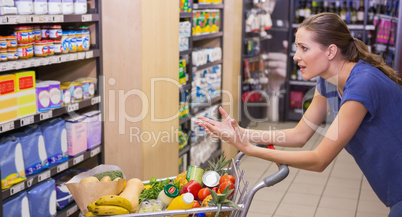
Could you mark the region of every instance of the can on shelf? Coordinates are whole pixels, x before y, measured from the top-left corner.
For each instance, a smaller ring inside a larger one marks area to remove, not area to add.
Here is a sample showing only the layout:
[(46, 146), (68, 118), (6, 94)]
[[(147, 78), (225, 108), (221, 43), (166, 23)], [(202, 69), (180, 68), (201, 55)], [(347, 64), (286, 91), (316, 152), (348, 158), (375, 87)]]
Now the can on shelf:
[(61, 86), (60, 84), (61, 101), (61, 105), (64, 106), (65, 106), (71, 103), (71, 92), (73, 92), (73, 88), (75, 87), (66, 85), (65, 84), (64, 82)]
[(193, 180), (197, 181), (201, 186), (203, 186), (202, 177), (204, 173), (204, 169), (200, 168), (202, 167), (194, 166), (189, 166), (188, 165), (186, 178), (188, 181)]

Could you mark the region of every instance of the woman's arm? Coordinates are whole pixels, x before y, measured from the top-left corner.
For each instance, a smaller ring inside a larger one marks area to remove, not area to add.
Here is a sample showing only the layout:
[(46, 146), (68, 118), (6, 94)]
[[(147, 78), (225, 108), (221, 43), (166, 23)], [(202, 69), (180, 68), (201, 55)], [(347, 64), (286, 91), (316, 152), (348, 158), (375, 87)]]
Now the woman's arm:
[(311, 104), (303, 116), (303, 117), (295, 127), (291, 129), (277, 130), (265, 131), (267, 130), (259, 130), (245, 129), (244, 132), (247, 136), (248, 140), (252, 143), (265, 144), (273, 144), (278, 146), (291, 147), (300, 147), (304, 146), (306, 142), (310, 139), (319, 125), (321, 125), (328, 113), (329, 109), (328, 103), (326, 97), (322, 96), (316, 89), (315, 94)]
[(321, 172), (328, 166), (350, 140), (358, 129), (364, 118), (368, 110), (360, 103), (356, 101), (347, 101), (342, 106), (337, 116), (327, 132), (324, 138), (315, 150), (309, 151), (291, 151), (273, 150), (262, 148), (248, 144), (240, 144), (238, 143), (232, 144), (237, 148), (242, 151), (247, 155), (254, 156), (281, 164), (285, 164), (292, 167), (308, 170)]

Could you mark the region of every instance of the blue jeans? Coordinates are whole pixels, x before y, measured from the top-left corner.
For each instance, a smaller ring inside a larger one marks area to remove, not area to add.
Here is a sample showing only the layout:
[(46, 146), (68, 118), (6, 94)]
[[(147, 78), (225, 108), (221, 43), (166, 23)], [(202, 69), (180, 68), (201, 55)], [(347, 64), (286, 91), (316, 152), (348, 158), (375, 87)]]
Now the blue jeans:
[(397, 203), (391, 207), (391, 210), (388, 216), (389, 217), (402, 217), (402, 201), (401, 201)]

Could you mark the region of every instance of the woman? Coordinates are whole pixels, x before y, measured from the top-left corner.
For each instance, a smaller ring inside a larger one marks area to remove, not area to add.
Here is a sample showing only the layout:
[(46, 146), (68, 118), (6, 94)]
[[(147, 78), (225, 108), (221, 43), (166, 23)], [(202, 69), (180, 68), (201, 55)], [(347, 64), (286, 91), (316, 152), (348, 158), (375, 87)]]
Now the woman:
[[(321, 172), (330, 164), (343, 148), (351, 154), (361, 169), (375, 192), (383, 203), (392, 209), (389, 216), (402, 216), (402, 94), (401, 79), (395, 75), (395, 71), (384, 63), (381, 57), (368, 53), (367, 46), (359, 40), (352, 37), (346, 25), (338, 15), (330, 13), (321, 13), (306, 20), (299, 26), (295, 41), (297, 48), (294, 58), (298, 63), (303, 79), (308, 80), (314, 77), (319, 76), (314, 97), (310, 106), (295, 128), (278, 131), (260, 131), (241, 128), (222, 108), (219, 109), (224, 119), (221, 123), (201, 117), (197, 123), (207, 131), (211, 136), (222, 139), (246, 154), (293, 167), (308, 170)], [(314, 151), (286, 151), (265, 149), (250, 144), (252, 143), (269, 144), (288, 147), (301, 147), (308, 141), (325, 118), (328, 111), (327, 104), (336, 117), (326, 133), (324, 138)]]

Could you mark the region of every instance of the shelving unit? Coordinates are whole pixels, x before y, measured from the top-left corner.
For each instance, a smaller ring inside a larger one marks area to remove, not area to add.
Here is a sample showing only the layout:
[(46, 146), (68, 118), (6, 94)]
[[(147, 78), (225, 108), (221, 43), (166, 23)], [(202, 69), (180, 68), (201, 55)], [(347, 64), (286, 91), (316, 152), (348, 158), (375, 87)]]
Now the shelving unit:
[[(102, 52), (101, 21), (101, 0), (93, 0), (87, 14), (79, 15), (16, 15), (0, 16), (0, 29), (12, 27), (14, 25), (49, 24), (83, 24), (91, 27), (91, 45), (90, 50), (81, 52), (57, 55), (45, 57), (36, 57), (28, 59), (22, 59), (0, 63), (0, 73), (5, 74), (9, 72), (19, 72), (19, 70), (33, 69), (36, 73), (36, 79), (46, 79), (61, 80), (63, 83), (67, 79), (79, 79), (75, 76), (87, 77), (89, 75), (97, 77), (97, 84), (95, 93), (95, 97), (78, 101), (62, 107), (20, 118), (0, 124), (0, 136), (20, 130), (26, 126), (39, 123), (77, 111), (97, 109), (103, 114), (103, 81), (100, 77), (103, 75)], [(43, 171), (38, 174), (27, 176), (26, 180), (14, 185), (7, 189), (2, 189), (0, 196), (0, 216), (3, 216), (3, 201), (24, 190), (29, 190), (33, 185), (45, 181), (70, 169), (90, 161), (99, 164), (104, 163), (104, 138), (102, 137), (102, 141), (101, 145), (86, 151), (74, 157), (69, 157), (67, 161), (53, 166)], [(65, 217), (76, 215), (79, 208), (74, 202), (62, 210), (57, 211), (57, 217)], [(82, 63), (90, 64), (92, 68), (81, 69)], [(58, 71), (64, 72), (62, 74), (52, 73)], [(85, 70), (93, 70), (89, 73)], [(102, 134), (103, 136), (103, 123), (102, 124)], [(72, 70), (70, 74), (67, 70)], [(48, 67), (52, 67), (50, 71)]]
[[(191, 36), (189, 40), (189, 50), (180, 51), (180, 57), (187, 55), (188, 56), (187, 71), (188, 75), (187, 79), (187, 84), (180, 86), (180, 93), (184, 93), (186, 91), (191, 91), (192, 89), (193, 73), (211, 67), (218, 65), (223, 63), (223, 60), (214, 61), (200, 66), (193, 66), (192, 61), (192, 54), (194, 46), (194, 43), (204, 43), (205, 41), (218, 40), (221, 48), (223, 48), (223, 12), (224, 4), (198, 4), (194, 2), (191, 8), (196, 10), (211, 9), (220, 9), (220, 31), (215, 33), (206, 34), (200, 35), (193, 35), (191, 31)], [(179, 125), (183, 127), (188, 133), (187, 146), (179, 152), (179, 158), (185, 157), (187, 164), (190, 164), (191, 157), (190, 156), (191, 148), (199, 143), (200, 139), (193, 143), (191, 141), (191, 117), (195, 117), (196, 114), (205, 110), (213, 106), (221, 103), (222, 97), (220, 96), (212, 99), (206, 102), (200, 103), (193, 103), (189, 97), (188, 103), (190, 104), (189, 109), (189, 116), (184, 117), (179, 120)], [(193, 12), (189, 13), (180, 13), (180, 20), (187, 19), (193, 26)], [(219, 156), (221, 152), (221, 146), (219, 143), (219, 148), (215, 151), (215, 155)], [(207, 167), (207, 161), (204, 164), (196, 166)], [(210, 156), (212, 157), (208, 160), (212, 159), (217, 156)], [(184, 165), (185, 169), (189, 165)]]
[[(299, 121), (302, 116), (303, 110), (300, 108), (293, 109), (289, 107), (290, 96), (290, 92), (295, 89), (300, 90), (305, 89), (304, 93), (315, 87), (315, 81), (293, 80), (291, 78), (292, 70), (294, 70), (293, 58), (289, 58), (288, 64), (288, 69), (286, 86), (286, 90), (285, 115), (285, 119), (291, 121)], [(396, 26), (398, 27), (394, 30), (396, 35), (394, 46), (387, 46), (384, 44), (377, 43), (374, 41), (370, 41), (372, 47), (375, 54), (380, 54), (387, 49), (394, 52), (393, 67), (396, 71), (400, 71), (400, 59), (402, 59), (401, 52), (402, 44), (401, 40), (402, 30), (401, 24)], [(369, 33), (372, 33), (373, 38), (376, 31), (376, 26), (368, 23), (368, 10), (370, 6), (369, 4), (371, 0), (364, 0), (365, 12), (363, 24), (347, 24), (353, 36), (357, 37), (367, 44), (369, 39)], [(295, 10), (297, 2), (296, 0), (290, 0), (290, 8), (289, 19), (292, 24), (289, 33), (288, 39), (289, 45), (294, 44), (294, 31), (301, 25), (297, 23), (292, 23), (295, 19)], [(378, 15), (376, 11), (375, 17), (386, 20), (393, 20), (398, 24), (402, 22), (401, 17), (391, 17), (383, 15)], [(295, 52), (290, 45), (288, 49), (288, 53), (289, 57), (295, 56)], [(401, 5), (394, 11), (402, 11), (402, 7)], [(328, 117), (326, 121), (331, 121), (332, 118)], [(376, 1), (374, 2), (383, 4), (383, 2)], [(329, 1), (330, 3), (335, 1)]]

